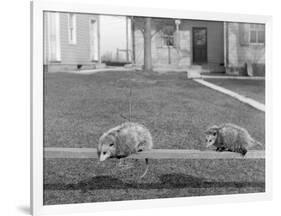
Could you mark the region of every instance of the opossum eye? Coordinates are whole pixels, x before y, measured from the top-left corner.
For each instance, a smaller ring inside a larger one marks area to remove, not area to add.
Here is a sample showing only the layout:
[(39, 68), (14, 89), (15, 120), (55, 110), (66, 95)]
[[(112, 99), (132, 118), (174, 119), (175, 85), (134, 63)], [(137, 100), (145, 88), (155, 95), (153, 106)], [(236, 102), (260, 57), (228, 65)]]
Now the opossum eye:
[(114, 143), (110, 143), (109, 145), (110, 147), (114, 145)]
[(216, 136), (216, 132), (215, 133), (214, 131), (213, 136)]

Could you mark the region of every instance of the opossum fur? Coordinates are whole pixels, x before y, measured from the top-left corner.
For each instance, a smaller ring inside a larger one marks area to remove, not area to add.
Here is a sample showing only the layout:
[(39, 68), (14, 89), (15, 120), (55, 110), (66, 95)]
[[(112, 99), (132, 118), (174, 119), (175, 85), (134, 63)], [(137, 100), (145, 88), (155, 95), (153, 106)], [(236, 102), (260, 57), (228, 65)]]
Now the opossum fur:
[(237, 125), (236, 125), (228, 123), (227, 124), (223, 124), (219, 126), (215, 125), (207, 129), (206, 134), (206, 146), (209, 147), (213, 145), (217, 148), (216, 151), (230, 151), (239, 153), (245, 156), (249, 148), (251, 148), (256, 145), (263, 145), (257, 141), (253, 139), (247, 130)]
[(134, 123), (130, 122), (131, 123), (124, 123), (105, 132), (99, 139), (97, 150), (99, 161), (103, 161), (109, 158), (122, 158), (138, 152), (152, 149), (153, 143), (151, 134), (148, 129), (144, 126), (138, 123)]

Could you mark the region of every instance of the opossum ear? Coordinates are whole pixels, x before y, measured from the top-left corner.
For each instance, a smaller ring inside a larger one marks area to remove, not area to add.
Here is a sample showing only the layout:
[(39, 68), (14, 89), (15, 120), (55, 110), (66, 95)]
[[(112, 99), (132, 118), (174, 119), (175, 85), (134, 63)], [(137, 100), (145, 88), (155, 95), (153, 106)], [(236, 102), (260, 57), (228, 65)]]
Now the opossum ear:
[[(116, 132), (111, 132), (109, 135), (113, 137), (115, 141), (113, 144), (114, 146), (114, 143), (117, 147), (118, 146), (119, 138), (120, 140), (119, 133), (118, 131), (114, 131)], [(111, 144), (110, 146), (112, 146)]]
[(107, 135), (114, 137), (115, 139), (118, 135), (117, 131), (113, 132), (112, 132)]
[(217, 132), (219, 128), (219, 127), (215, 125), (210, 127), (205, 131), (206, 134), (210, 134), (211, 132), (211, 135), (214, 131)]
[(115, 152), (118, 156), (122, 151), (121, 138), (119, 133), (117, 132), (115, 132), (114, 135), (115, 140), (114, 144), (115, 148)]
[(216, 125), (213, 125), (211, 128), (211, 129), (218, 130), (220, 128)]

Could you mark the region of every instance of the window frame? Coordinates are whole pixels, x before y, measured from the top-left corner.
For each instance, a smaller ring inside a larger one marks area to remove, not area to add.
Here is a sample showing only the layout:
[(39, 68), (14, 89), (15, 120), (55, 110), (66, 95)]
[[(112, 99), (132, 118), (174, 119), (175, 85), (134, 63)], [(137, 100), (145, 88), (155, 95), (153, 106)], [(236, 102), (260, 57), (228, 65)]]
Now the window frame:
[[(249, 44), (256, 45), (264, 45), (265, 43), (265, 26), (262, 24), (250, 24), (249, 42)], [(261, 42), (260, 43), (260, 38), (259, 33), (262, 33), (263, 37), (263, 41)], [(252, 35), (254, 31), (255, 35), (255, 42), (252, 41)]]
[(68, 43), (74, 45), (78, 44), (77, 43), (77, 26), (76, 21), (77, 19), (76, 14), (72, 13), (68, 13)]
[[(168, 34), (165, 34), (162, 30), (160, 34), (161, 44), (161, 48), (175, 48), (176, 44), (175, 43), (175, 34), (170, 34), (172, 35)], [(172, 38), (172, 45), (167, 45), (167, 42), (168, 38)]]
[[(94, 16), (93, 16), (89, 18), (89, 30), (90, 48), (90, 61), (94, 62), (98, 62), (100, 59), (100, 35), (99, 30), (100, 32), (99, 25), (99, 21), (98, 17)], [(94, 43), (95, 43), (94, 49), (96, 49), (97, 50), (93, 50), (93, 47), (90, 47), (94, 44), (91, 44), (91, 37), (93, 36), (91, 30), (92, 30), (91, 27), (93, 21), (95, 22), (96, 28), (94, 33), (96, 36)]]

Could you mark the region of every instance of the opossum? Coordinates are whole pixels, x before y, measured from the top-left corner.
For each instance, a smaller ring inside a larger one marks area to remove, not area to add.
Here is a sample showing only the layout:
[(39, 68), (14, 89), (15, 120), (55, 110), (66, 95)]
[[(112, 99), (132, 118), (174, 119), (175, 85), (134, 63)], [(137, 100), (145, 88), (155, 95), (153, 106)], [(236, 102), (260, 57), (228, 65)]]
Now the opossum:
[[(104, 133), (99, 139), (97, 150), (98, 157), (101, 162), (109, 158), (116, 158), (121, 159), (137, 153), (143, 151), (151, 150), (153, 147), (153, 143), (151, 134), (149, 130), (144, 126), (138, 123), (127, 122), (113, 128)], [(146, 165), (146, 169), (141, 178), (145, 176), (148, 170), (148, 158), (145, 159)]]
[(216, 151), (227, 151), (236, 152), (241, 154), (245, 156), (249, 148), (251, 148), (256, 145), (258, 145), (262, 146), (262, 144), (254, 139), (252, 137), (247, 130), (237, 125), (232, 124), (230, 123), (226, 123), (228, 124), (223, 124), (219, 126), (215, 125), (207, 129), (206, 134), (206, 146), (209, 147), (213, 145), (217, 148)]

